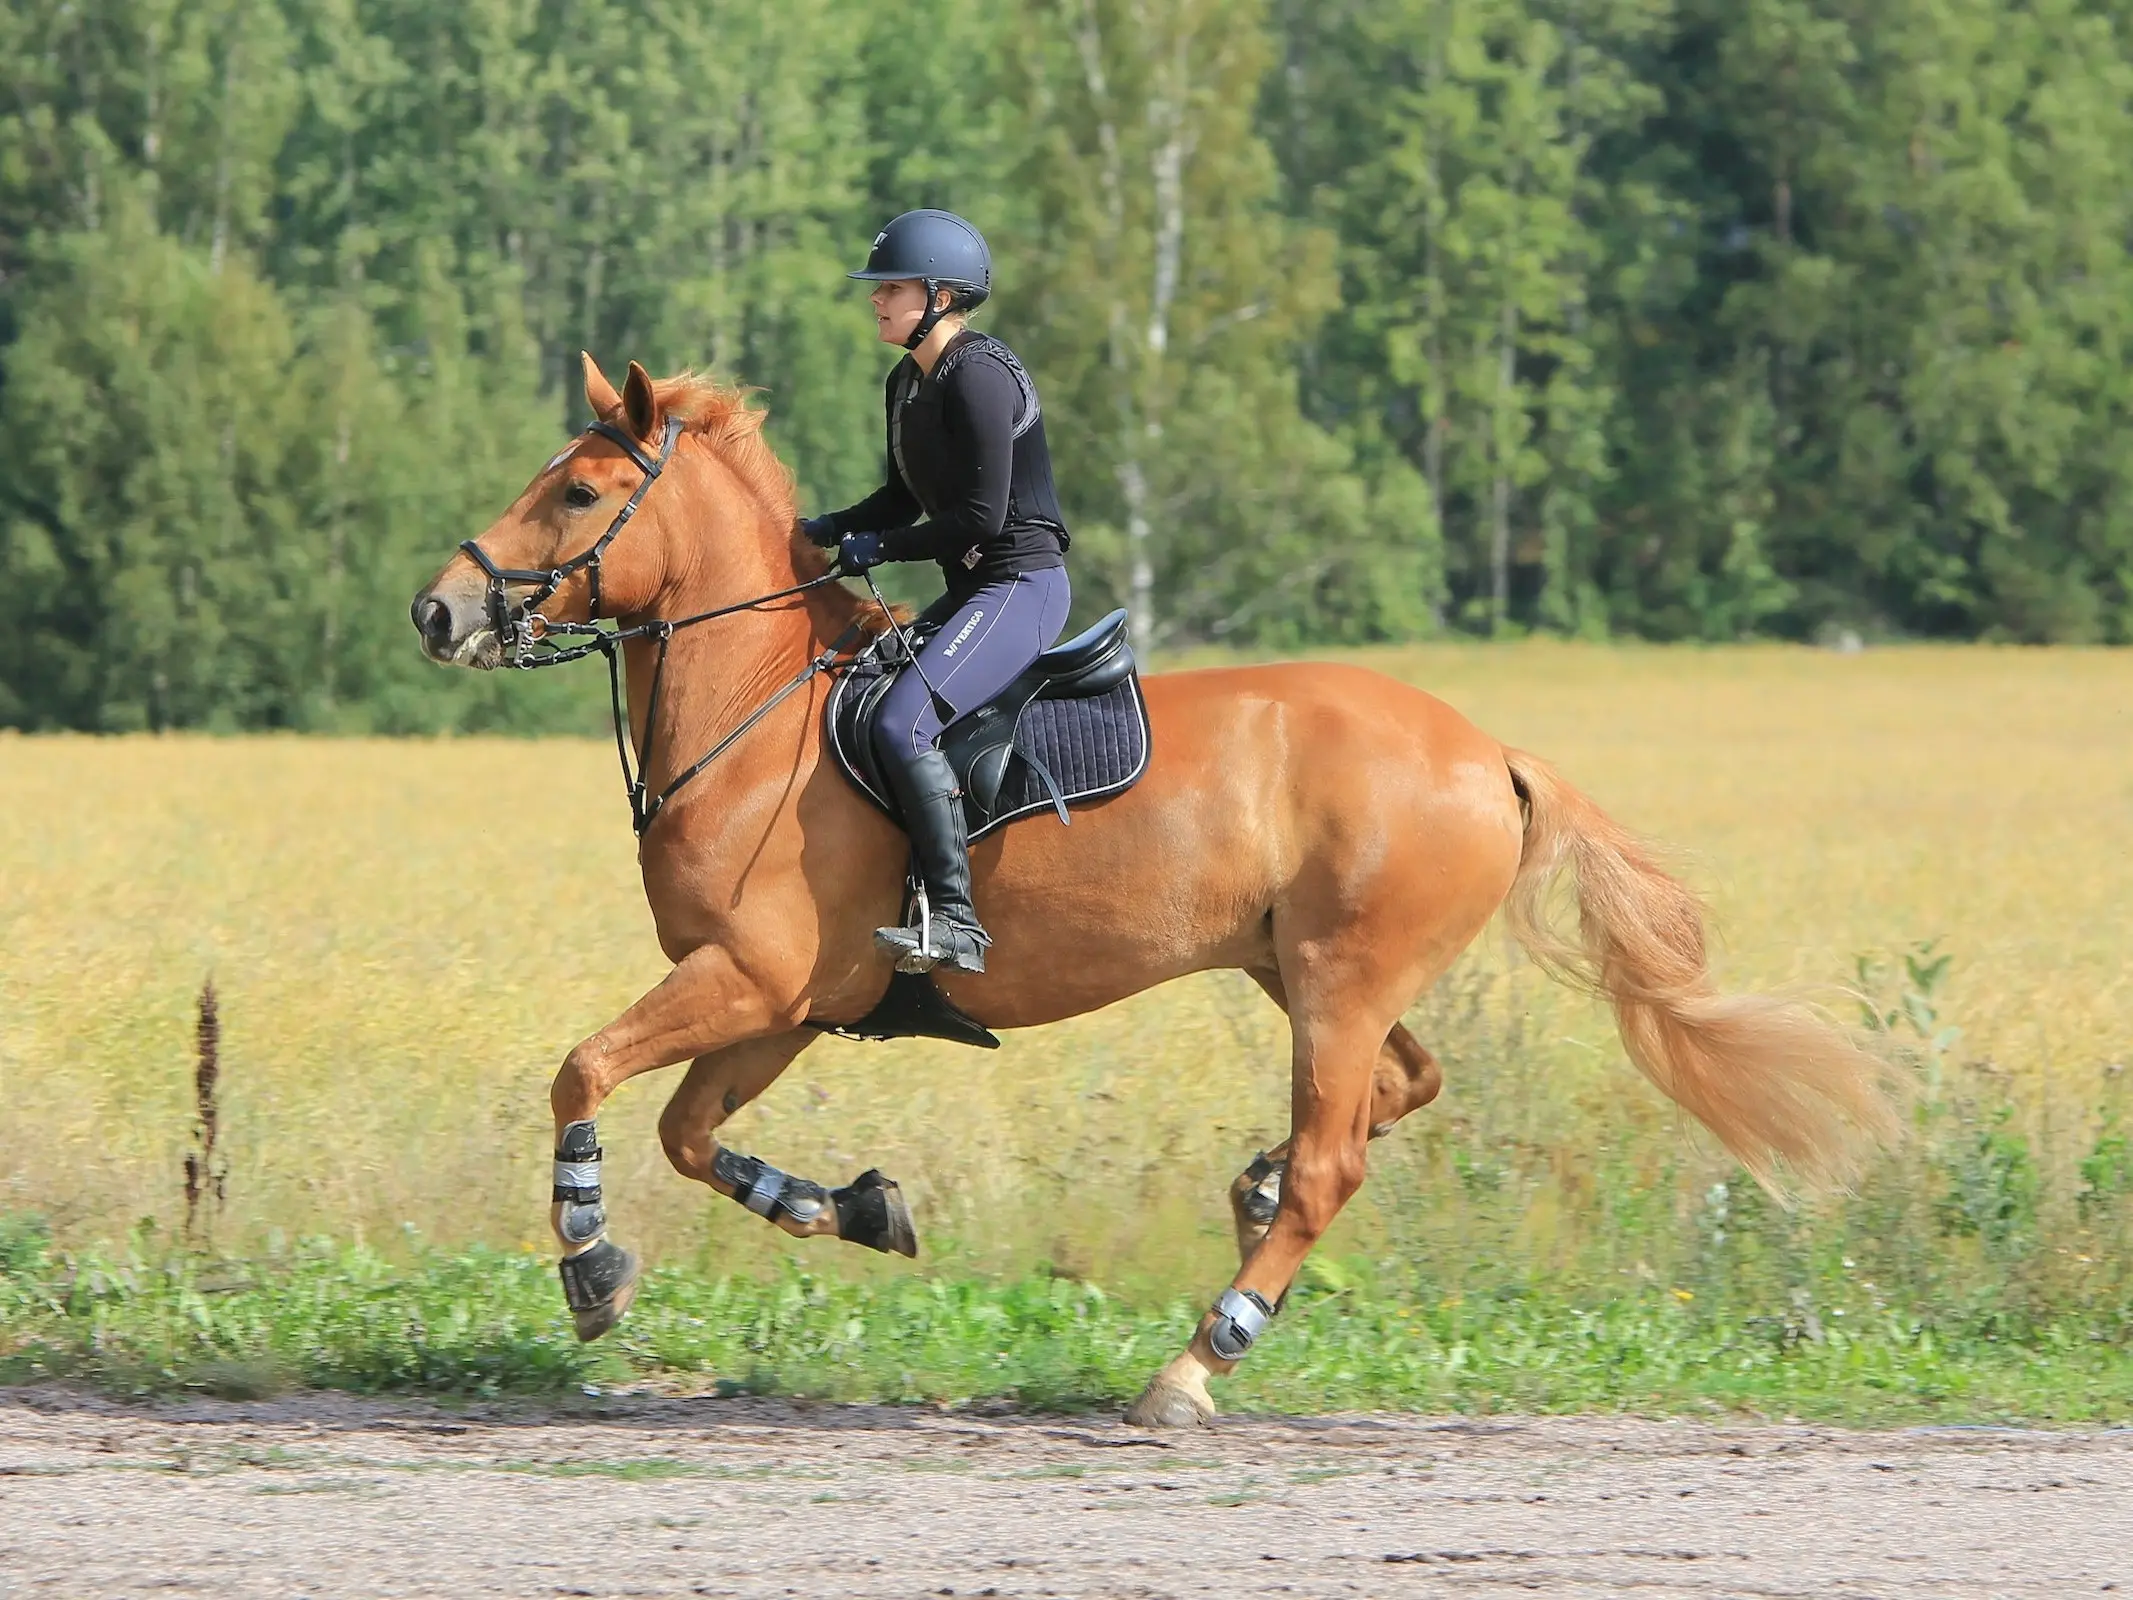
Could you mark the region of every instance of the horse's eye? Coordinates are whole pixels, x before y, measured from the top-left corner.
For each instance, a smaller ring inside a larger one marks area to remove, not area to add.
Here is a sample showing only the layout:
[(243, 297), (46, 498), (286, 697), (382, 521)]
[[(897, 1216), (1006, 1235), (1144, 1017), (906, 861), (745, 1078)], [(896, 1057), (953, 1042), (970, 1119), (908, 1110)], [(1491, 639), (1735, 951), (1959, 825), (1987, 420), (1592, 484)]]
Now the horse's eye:
[(591, 485), (581, 481), (573, 481), (566, 489), (564, 495), (565, 504), (572, 509), (585, 509), (597, 503), (600, 498), (599, 491)]

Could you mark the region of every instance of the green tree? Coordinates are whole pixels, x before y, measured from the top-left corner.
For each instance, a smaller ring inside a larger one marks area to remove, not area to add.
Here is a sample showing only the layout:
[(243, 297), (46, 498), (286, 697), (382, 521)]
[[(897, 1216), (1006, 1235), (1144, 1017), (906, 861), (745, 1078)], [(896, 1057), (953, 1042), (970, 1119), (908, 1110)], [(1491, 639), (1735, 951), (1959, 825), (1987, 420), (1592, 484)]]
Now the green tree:
[[(1607, 617), (1589, 581), (1601, 497), (1610, 474), (1607, 428), (1621, 400), (1606, 359), (1615, 331), (1594, 309), (1614, 291), (1606, 219), (1652, 207), (1644, 186), (1626, 178), (1604, 183), (1590, 160), (1595, 143), (1630, 129), (1655, 102), (1624, 58), (1663, 22), (1664, 9), (1643, 0), (1569, 8), (1561, 19), (1521, 0), (1371, 0), (1333, 12), (1300, 9), (1290, 16), (1294, 69), (1282, 111), (1301, 131), (1289, 146), (1292, 175), (1341, 230), (1345, 293), (1342, 313), (1328, 330), (1315, 378), (1316, 404), (1364, 437), (1385, 440), (1421, 473), (1445, 547), (1446, 586), (1468, 624), (1499, 630), (1514, 611), (1514, 568), (1538, 575), (1524, 619), (1572, 629), (1605, 627)], [(1346, 92), (1360, 78), (1374, 78), (1374, 93)]]
[(99, 229), (68, 236), (53, 251), (9, 353), (0, 425), (12, 442), (15, 505), (0, 538), (0, 565), (23, 610), (0, 659), (8, 721), (116, 728), (290, 723), (299, 695), (278, 642), (302, 625), (298, 595), (309, 560), (297, 537), (288, 446), (293, 411), (286, 376), (295, 344), (291, 321), (272, 290), (236, 263), (157, 233), (142, 186), (106, 182)]
[(1874, 7), (1799, 0), (1700, 3), (1689, 8), (1666, 88), (1677, 139), (1707, 158), (1671, 174), (1702, 225), (1694, 277), (1626, 369), (1639, 404), (1622, 453), (1639, 464), (1614, 515), (1649, 531), (1636, 585), (1644, 618), (1665, 633), (1706, 631), (1749, 591), (1778, 597), (1779, 620), (1802, 632), (1824, 623), (2036, 639), (2129, 637), (2122, 453), (2109, 441), (2124, 431), (2127, 203), (2113, 153), (2128, 148), (2128, 60), (2110, 19), (2070, 0), (2017, 9), (1987, 0), (1910, 0)]
[(1344, 618), (1339, 631), (1368, 635), (1407, 626), (1397, 593), (1375, 580), (1372, 505), (1344, 447), (1300, 414), (1292, 352), (1337, 295), (1330, 237), (1280, 214), (1274, 160), (1252, 122), (1255, 97), (1272, 45), (1259, 5), (1231, 0), (1047, 0), (1030, 6), (1018, 61), (1017, 102), (1028, 106), (1035, 126), (1021, 185), (1036, 209), (1002, 315), (1019, 331), (1045, 390), (1088, 576), (1133, 607), (1143, 640), (1297, 636), (1315, 615)]

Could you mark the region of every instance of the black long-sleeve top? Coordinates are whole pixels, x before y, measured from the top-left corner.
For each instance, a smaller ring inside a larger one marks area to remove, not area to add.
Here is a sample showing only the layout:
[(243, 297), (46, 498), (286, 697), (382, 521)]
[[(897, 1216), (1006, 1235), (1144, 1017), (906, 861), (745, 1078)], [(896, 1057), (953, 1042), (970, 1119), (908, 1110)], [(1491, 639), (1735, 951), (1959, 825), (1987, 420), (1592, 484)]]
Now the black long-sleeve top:
[(889, 560), (933, 559), (940, 564), (950, 592), (966, 591), (1017, 573), (1062, 565), (1069, 538), (1057, 499), (1038, 397), (1026, 373), (1007, 346), (987, 335), (965, 330), (948, 343), (930, 375), (907, 356), (890, 371), (885, 388), (888, 454), (885, 483), (864, 501), (822, 519), (834, 533), (879, 531)]

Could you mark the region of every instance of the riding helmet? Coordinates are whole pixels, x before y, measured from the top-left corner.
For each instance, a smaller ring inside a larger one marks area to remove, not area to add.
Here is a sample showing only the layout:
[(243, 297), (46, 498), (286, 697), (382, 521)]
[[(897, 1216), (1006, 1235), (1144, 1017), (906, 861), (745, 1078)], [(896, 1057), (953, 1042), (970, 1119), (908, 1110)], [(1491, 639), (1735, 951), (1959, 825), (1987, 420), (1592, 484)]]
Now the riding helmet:
[(865, 268), (847, 275), (854, 279), (873, 281), (916, 280), (961, 291), (958, 298), (968, 308), (988, 298), (992, 285), (991, 255), (977, 227), (949, 212), (928, 209), (910, 211), (897, 216), (875, 237)]

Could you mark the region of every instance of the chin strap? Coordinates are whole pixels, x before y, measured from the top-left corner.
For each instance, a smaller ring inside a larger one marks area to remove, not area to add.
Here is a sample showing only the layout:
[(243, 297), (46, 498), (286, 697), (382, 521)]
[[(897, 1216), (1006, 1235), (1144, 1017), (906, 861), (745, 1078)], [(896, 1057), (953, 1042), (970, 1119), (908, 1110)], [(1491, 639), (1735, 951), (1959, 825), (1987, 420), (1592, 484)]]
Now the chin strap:
[(936, 305), (940, 287), (937, 281), (930, 277), (922, 280), (926, 294), (927, 308), (911, 334), (903, 343), (907, 350), (916, 350), (930, 334), (952, 307), (953, 295), (950, 308)]

